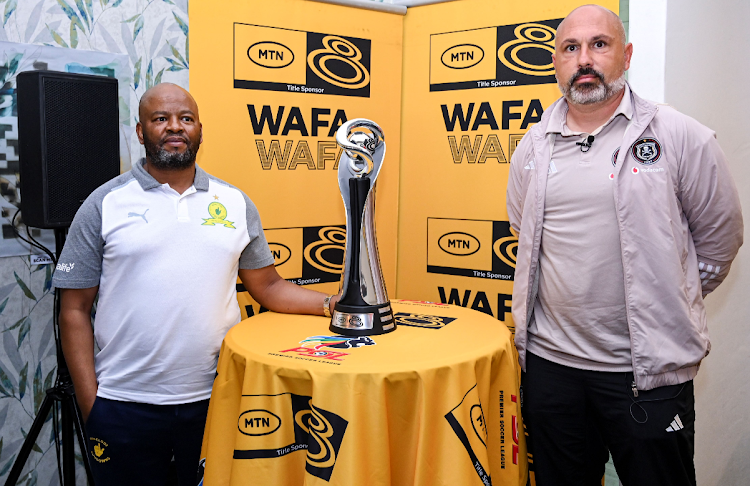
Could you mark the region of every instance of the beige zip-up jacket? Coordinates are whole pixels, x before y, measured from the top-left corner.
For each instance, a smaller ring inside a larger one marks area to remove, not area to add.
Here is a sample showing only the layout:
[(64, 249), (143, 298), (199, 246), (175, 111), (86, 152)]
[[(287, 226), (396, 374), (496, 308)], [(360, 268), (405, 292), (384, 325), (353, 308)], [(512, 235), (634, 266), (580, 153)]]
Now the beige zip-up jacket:
[[(656, 105), (633, 94), (633, 120), (623, 139), (614, 168), (613, 192), (620, 236), (620, 248), (611, 249), (622, 254), (627, 319), (630, 335), (633, 371), (637, 388), (643, 390), (685, 382), (695, 377), (702, 359), (711, 351), (703, 297), (717, 287), (726, 276), (743, 240), (743, 225), (739, 198), (724, 156), (712, 131), (695, 120), (667, 106)], [(540, 122), (525, 135), (512, 156), (507, 195), (507, 207), (511, 226), (519, 236), (512, 306), (512, 313), (516, 329), (515, 340), (521, 366), (525, 370), (527, 327), (537, 294), (546, 184), (550, 158), (550, 142), (545, 134), (553, 106), (546, 110)], [(596, 233), (591, 233), (592, 242), (596, 242)]]

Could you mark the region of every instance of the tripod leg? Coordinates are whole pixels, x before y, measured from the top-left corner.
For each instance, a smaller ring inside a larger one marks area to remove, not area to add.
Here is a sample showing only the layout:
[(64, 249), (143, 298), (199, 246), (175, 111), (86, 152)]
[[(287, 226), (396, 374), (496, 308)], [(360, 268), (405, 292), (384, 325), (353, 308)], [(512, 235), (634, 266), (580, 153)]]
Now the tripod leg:
[(17, 483), (23, 468), (29, 456), (55, 400), (50, 393), (56, 391), (50, 388), (47, 392), (36, 417), (15, 461), (4, 486), (15, 486)]
[[(68, 406), (64, 403), (61, 409), (62, 448), (63, 476), (63, 486), (75, 486), (75, 461), (73, 435), (73, 428), (72, 415)], [(63, 402), (68, 402), (64, 397)]]
[(77, 437), (89, 486), (94, 486), (94, 482), (89, 460), (89, 455), (85, 433), (85, 429), (79, 408), (78, 407), (74, 395), (67, 395), (65, 399), (65, 405), (69, 410), (74, 419), (73, 424)]

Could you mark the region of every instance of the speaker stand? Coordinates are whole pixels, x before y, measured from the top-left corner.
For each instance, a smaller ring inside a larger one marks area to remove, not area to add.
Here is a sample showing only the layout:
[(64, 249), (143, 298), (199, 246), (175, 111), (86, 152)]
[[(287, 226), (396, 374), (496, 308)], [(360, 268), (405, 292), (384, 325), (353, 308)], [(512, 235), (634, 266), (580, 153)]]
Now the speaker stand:
[[(5, 486), (16, 486), (24, 466), (51, 410), (56, 403), (61, 406), (61, 429), (63, 486), (75, 486), (75, 463), (73, 435), (75, 430), (89, 486), (95, 485), (88, 460), (89, 453), (86, 444), (84, 425), (81, 414), (76, 401), (74, 388), (67, 365), (65, 361), (59, 337), (59, 329), (55, 329), (57, 361), (57, 377), (55, 386), (47, 390), (37, 415), (6, 480)], [(67, 228), (54, 228), (56, 247), (56, 256), (60, 256), (64, 245)], [(53, 326), (59, 326), (60, 304), (60, 294), (56, 289), (55, 293)]]

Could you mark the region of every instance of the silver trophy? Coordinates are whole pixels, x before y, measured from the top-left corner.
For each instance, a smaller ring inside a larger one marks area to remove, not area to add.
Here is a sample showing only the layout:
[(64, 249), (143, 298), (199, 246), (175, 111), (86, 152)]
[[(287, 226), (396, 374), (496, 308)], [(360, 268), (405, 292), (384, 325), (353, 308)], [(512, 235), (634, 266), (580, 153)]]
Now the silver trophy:
[(386, 150), (382, 129), (375, 123), (366, 119), (354, 119), (343, 124), (336, 132), (336, 142), (344, 150), (339, 162), (338, 175), (339, 185), (346, 212), (346, 247), (341, 285), (341, 298), (335, 305), (330, 328), (332, 332), (353, 336), (364, 336), (382, 334), (395, 330), (396, 326), (384, 282), (377, 246), (374, 212), (375, 204), (375, 186)]

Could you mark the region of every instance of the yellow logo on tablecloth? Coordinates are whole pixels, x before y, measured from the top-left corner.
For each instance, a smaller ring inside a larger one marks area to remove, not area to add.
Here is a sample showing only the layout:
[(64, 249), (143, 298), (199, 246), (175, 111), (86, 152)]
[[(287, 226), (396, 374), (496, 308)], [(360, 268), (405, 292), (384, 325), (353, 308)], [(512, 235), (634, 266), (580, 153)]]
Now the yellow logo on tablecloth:
[(468, 390), (459, 404), (445, 415), (446, 419), (462, 444), (463, 444), (474, 467), (481, 481), (485, 484), (490, 484), (488, 464), (489, 460), (487, 448), (487, 426), (476, 384)]
[(238, 422), (238, 429), (242, 434), (252, 436), (260, 436), (269, 435), (279, 430), (282, 424), (281, 418), (269, 410), (261, 409), (252, 409), (244, 412), (240, 415)]
[(228, 213), (226, 207), (222, 204), (215, 201), (210, 203), (208, 207), (208, 212), (213, 217), (209, 218), (204, 218), (204, 222), (203, 225), (210, 225), (212, 226), (218, 224), (223, 225), (228, 228), (236, 229), (232, 221), (225, 221)]
[[(312, 336), (300, 341), (301, 347), (296, 347), (279, 351), (282, 353), (297, 353), (297, 359), (311, 359), (309, 358), (337, 361), (343, 361), (344, 357), (349, 355), (349, 353), (325, 350), (321, 348), (327, 348), (348, 349), (374, 345), (377, 343), (371, 338), (366, 336), (352, 337), (319, 335), (321, 336)], [(274, 356), (275, 353), (268, 353)]]
[(310, 409), (298, 411), (294, 419), (297, 423), (304, 431), (308, 433), (318, 446), (317, 451), (313, 453), (308, 447), (307, 463), (316, 468), (324, 469), (332, 467), (336, 461), (336, 450), (329, 440), (334, 434), (334, 429), (330, 422), (314, 407), (310, 401), (309, 403)]
[(305, 470), (310, 474), (326, 481), (330, 480), (348, 423), (345, 419), (337, 414), (313, 405), (312, 397), (287, 393), (276, 395), (242, 395), (240, 407), (244, 411), (238, 418), (239, 435), (236, 440), (233, 456), (236, 460), (279, 458), (300, 451), (306, 453), (306, 463)]
[(407, 313), (400, 313), (400, 312), (393, 315), (397, 325), (401, 325), (431, 329), (440, 329), (456, 320), (456, 318), (431, 315)]

